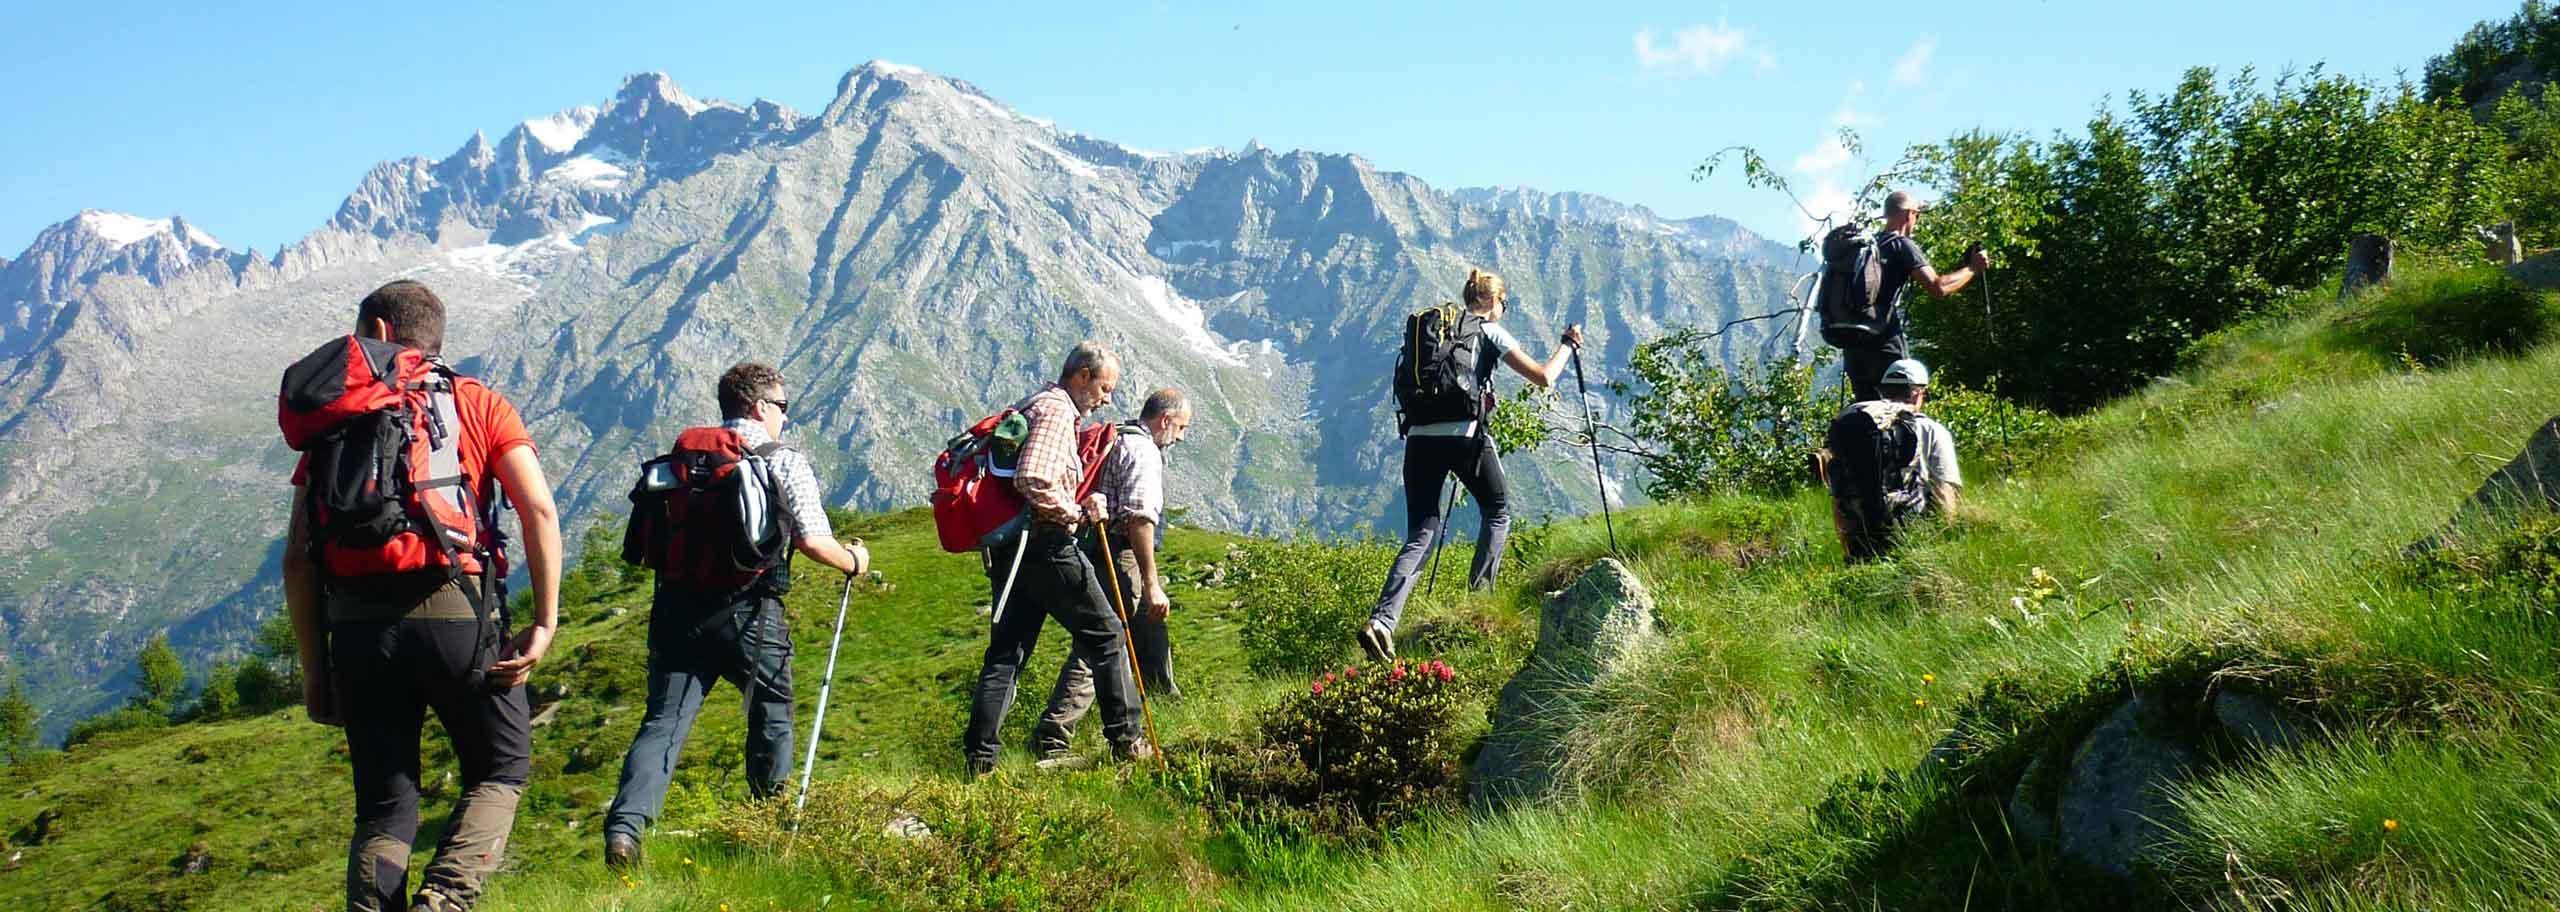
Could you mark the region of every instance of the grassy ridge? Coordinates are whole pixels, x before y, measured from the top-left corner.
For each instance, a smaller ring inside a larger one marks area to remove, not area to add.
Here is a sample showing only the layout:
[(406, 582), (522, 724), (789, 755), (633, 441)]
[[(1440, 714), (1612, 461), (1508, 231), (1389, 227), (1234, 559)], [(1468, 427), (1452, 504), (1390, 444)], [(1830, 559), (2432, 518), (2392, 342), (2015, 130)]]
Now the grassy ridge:
[[(1450, 810), (1358, 846), (1215, 817), (1191, 800), (1197, 785), (1132, 766), (1034, 773), (1017, 750), (996, 780), (959, 784), (956, 745), (983, 636), (975, 560), (936, 554), (920, 513), (858, 519), (896, 588), (858, 593), (820, 755), (824, 784), (800, 835), (781, 835), (775, 806), (747, 803), (734, 771), (742, 722), (734, 697), (707, 706), (644, 870), (625, 882), (597, 864), (598, 821), (639, 711), (646, 587), (606, 569), (587, 573), (542, 686), (569, 690), (542, 729), (512, 872), (495, 884), (488, 908), (525, 910), (1080, 907), (1291, 909), (1517, 908), (2058, 908), (2104, 901), (2127, 907), (2502, 908), (2560, 903), (2560, 795), (2552, 787), (2560, 663), (2547, 596), (2511, 598), (2409, 573), (2400, 547), (2434, 531), (2560, 402), (2560, 346), (2505, 357), (2417, 359), (2372, 331), (2377, 322), (2482, 282), (2408, 281), (2389, 297), (2340, 308), (2320, 294), (2197, 346), (2180, 374), (2067, 425), (2066, 440), (2017, 477), (1972, 477), (1963, 518), (1922, 532), (1893, 565), (1842, 570), (1820, 495), (1649, 506), (1618, 516), (1621, 551), (1658, 597), (1672, 644), (1580, 708), (1564, 801), (1485, 818)], [(0, 772), (0, 831), (60, 806), (59, 836), (0, 876), (0, 902), (38, 907), (314, 908), (334, 896), (348, 800), (333, 734), (282, 716), (113, 737), (54, 762)], [(2274, 693), (2319, 721), (2327, 734), (2313, 746), (2230, 764), (2175, 790), (2187, 817), (2139, 888), (2129, 891), (2011, 835), (1999, 801), (2035, 758), (2065, 753), (2098, 712), (2138, 689), (2192, 708), (2211, 687)], [(1184, 529), (1172, 538), (1184, 701), (1155, 709), (1166, 742), (1244, 731), (1297, 680), (1249, 676), (1235, 644), (1248, 610), (1190, 584), (1231, 540)], [(1421, 601), (1407, 629), (1465, 632), (1442, 641), (1472, 701), (1484, 706), (1534, 636), (1537, 597), (1606, 550), (1596, 521), (1533, 531), (1497, 591)], [(792, 596), (802, 706), (815, 700), (834, 591), (812, 584)], [(1932, 775), (1915, 774), (1925, 753), (1960, 724), (1979, 748)], [(927, 819), (934, 840), (886, 837), (879, 827), (902, 811)], [(173, 873), (193, 842), (207, 844), (217, 877)], [(1008, 743), (1022, 745), (1031, 710), (1018, 706)], [(1064, 651), (1053, 632), (1038, 667)], [(1025, 677), (1034, 703), (1046, 672)]]

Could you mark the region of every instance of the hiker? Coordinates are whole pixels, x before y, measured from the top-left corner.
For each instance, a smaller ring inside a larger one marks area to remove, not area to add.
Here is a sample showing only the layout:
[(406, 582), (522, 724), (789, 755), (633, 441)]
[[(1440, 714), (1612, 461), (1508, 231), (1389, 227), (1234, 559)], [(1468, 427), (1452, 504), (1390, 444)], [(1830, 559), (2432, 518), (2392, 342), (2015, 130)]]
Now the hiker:
[[(1171, 677), (1169, 640), (1166, 623), (1171, 607), (1155, 559), (1163, 519), (1165, 451), (1184, 440), (1193, 414), (1187, 396), (1178, 390), (1164, 387), (1147, 396), (1137, 421), (1116, 428), (1118, 439), (1098, 468), (1096, 492), (1104, 498), (1109, 517), (1088, 532), (1108, 531), (1112, 553), (1105, 555), (1100, 534), (1086, 534), (1081, 542), (1087, 561), (1118, 576), (1119, 614), (1126, 622), (1142, 686), (1148, 694), (1179, 698), (1179, 689)], [(1034, 747), (1043, 759), (1063, 758), (1071, 748), (1075, 728), (1095, 701), (1094, 670), (1073, 653), (1065, 660), (1047, 707), (1033, 730)]]
[(1912, 235), (1924, 204), (1907, 191), (1896, 191), (1885, 197), (1883, 229), (1874, 241), (1880, 279), (1875, 291), (1881, 331), (1873, 340), (1841, 345), (1843, 370), (1857, 402), (1879, 399), (1879, 380), (1889, 364), (1908, 357), (1904, 315), (1900, 305), (1905, 288), (1914, 277), (1933, 297), (1944, 298), (1961, 290), (1991, 264), (1987, 254), (1977, 247), (1969, 252), (1959, 268), (1943, 275), (1937, 273)]
[(1071, 654), (1091, 670), (1104, 721), (1104, 734), (1118, 759), (1146, 759), (1156, 751), (1140, 734), (1136, 693), (1122, 647), (1123, 630), (1093, 566), (1075, 540), (1083, 525), (1109, 519), (1103, 496), (1077, 502), (1073, 496), (1087, 470), (1077, 450), (1078, 426), (1084, 416), (1108, 404), (1121, 375), (1117, 356), (1097, 341), (1084, 341), (1072, 348), (1056, 380), (1012, 406), (1027, 422), (1012, 483), (1027, 505), (1019, 526), (984, 552), (991, 589), (1006, 607), (993, 626), (976, 685), (963, 745), (966, 772), (972, 779), (993, 773), (1001, 748), (1000, 727), (1016, 696), (1017, 679), (1042, 630), (1044, 616), (1056, 618), (1072, 638)]
[[(302, 457), (293, 475), (293, 505), (281, 567), (286, 606), (294, 631), (310, 719), (345, 729), (356, 803), (346, 878), (347, 910), (463, 910), (474, 904), (487, 877), (501, 865), (529, 768), (530, 720), (525, 684), (557, 630), (561, 543), (554, 497), (522, 419), (511, 403), (476, 379), (455, 374), (439, 360), (447, 326), (445, 306), (425, 284), (402, 279), (383, 285), (360, 300), (353, 334), (324, 346), (285, 373), (278, 422)], [(431, 709), (444, 727), (459, 769), (461, 789), (438, 847), (413, 896), (406, 891), (412, 843), (417, 834), (422, 728)], [(533, 623), (509, 637), (504, 616), (504, 549), (495, 485), (517, 507), (533, 594)], [(373, 485), (380, 452), (396, 452), (394, 468), (409, 484)]]
[(1880, 379), (1881, 397), (1853, 403), (1835, 419), (1826, 435), (1825, 481), (1832, 498), (1834, 522), (1849, 565), (1874, 560), (1890, 552), (1894, 530), (1922, 516), (1952, 514), (1963, 482), (1951, 435), (1942, 424), (1924, 414), (1930, 375), (1922, 362), (1901, 358), (1887, 367)]
[[(840, 544), (834, 535), (807, 455), (779, 443), (790, 405), (783, 374), (763, 363), (742, 362), (726, 370), (716, 382), (721, 424), (683, 431), (669, 456), (644, 464), (625, 554), (657, 569), (648, 628), (647, 707), (626, 758), (604, 828), (607, 868), (625, 870), (640, 860), (642, 834), (659, 813), (680, 753), (702, 704), (717, 681), (731, 682), (744, 696), (747, 720), (744, 762), (750, 792), (759, 798), (776, 794), (788, 778), (793, 742), (792, 644), (782, 598), (792, 587), (789, 555), (794, 551), (850, 577), (867, 571), (871, 560), (861, 539)], [(673, 529), (653, 528), (657, 515), (640, 504), (649, 489), (680, 490), (667, 484), (652, 485), (653, 468), (671, 462), (730, 481), (735, 487), (690, 493), (665, 505)], [(767, 520), (766, 546), (744, 567), (711, 559), (733, 560), (719, 536)], [(778, 507), (767, 517), (739, 516), (740, 489)]]
[(1482, 519), (1468, 582), (1471, 591), (1491, 586), (1499, 569), (1510, 519), (1507, 484), (1496, 447), (1484, 422), (1493, 401), (1490, 382), (1497, 365), (1505, 365), (1542, 389), (1557, 381), (1583, 338), (1579, 326), (1567, 326), (1558, 349), (1542, 363), (1532, 358), (1513, 335), (1499, 324), (1508, 302), (1504, 281), (1495, 273), (1472, 270), (1461, 291), (1465, 314), (1428, 323), (1433, 311), (1418, 315), (1409, 325), (1406, 352), (1401, 361), (1430, 360), (1415, 345), (1419, 325), (1447, 326), (1445, 350), (1462, 359), (1471, 346), (1473, 363), (1454, 366), (1465, 375), (1452, 379), (1473, 405), (1460, 401), (1454, 411), (1425, 405), (1425, 399), (1399, 396), (1406, 440), (1403, 474), (1408, 531), (1368, 621), (1356, 634), (1360, 646), (1373, 660), (1386, 661), (1394, 656), (1393, 633), (1434, 541), (1445, 531), (1442, 495), (1447, 477), (1453, 473), (1478, 505)]

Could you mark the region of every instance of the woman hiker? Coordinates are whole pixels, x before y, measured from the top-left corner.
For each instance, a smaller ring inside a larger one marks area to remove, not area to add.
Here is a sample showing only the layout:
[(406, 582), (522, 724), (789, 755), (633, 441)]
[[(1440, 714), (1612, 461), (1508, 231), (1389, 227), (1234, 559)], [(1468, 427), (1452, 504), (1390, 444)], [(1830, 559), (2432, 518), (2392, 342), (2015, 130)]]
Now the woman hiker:
[[(1367, 624), (1357, 633), (1359, 643), (1372, 659), (1384, 662), (1394, 656), (1393, 632), (1433, 544), (1445, 525), (1441, 496), (1448, 476), (1453, 473), (1478, 504), (1483, 519), (1469, 578), (1470, 590), (1491, 586), (1499, 569), (1510, 520), (1506, 481), (1497, 450), (1481, 418), (1416, 424), (1407, 429), (1403, 474), (1407, 511), (1407, 534)], [(1542, 363), (1533, 359), (1512, 334), (1500, 325), (1508, 299), (1502, 278), (1494, 273), (1471, 270), (1461, 295), (1470, 319), (1461, 319), (1455, 333), (1462, 341), (1470, 329), (1477, 329), (1473, 378), (1481, 400), (1476, 415), (1490, 412), (1490, 379), (1500, 363), (1543, 389), (1561, 377), (1583, 336), (1578, 326), (1569, 326), (1562, 335), (1562, 345)]]

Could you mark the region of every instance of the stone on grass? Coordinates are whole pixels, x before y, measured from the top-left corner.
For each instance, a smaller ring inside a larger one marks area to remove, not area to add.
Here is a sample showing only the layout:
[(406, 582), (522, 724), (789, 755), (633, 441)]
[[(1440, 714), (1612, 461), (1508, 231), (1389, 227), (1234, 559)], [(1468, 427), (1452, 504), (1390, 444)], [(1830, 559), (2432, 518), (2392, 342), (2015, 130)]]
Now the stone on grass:
[(2536, 429), (2515, 457), (2489, 476), (2457, 512), (2444, 529), (2409, 546), (2404, 552), (2411, 557), (2460, 543), (2461, 533), (2486, 526), (2506, 527), (2525, 514), (2560, 512), (2560, 417), (2554, 417)]
[(1491, 714), (1492, 727), (1473, 765), (1471, 800), (1480, 809), (1553, 796), (1572, 709), (1604, 681), (1634, 665), (1662, 639), (1652, 597), (1642, 581), (1616, 559), (1602, 559), (1562, 591), (1550, 595), (1542, 610), (1537, 644), (1519, 672), (1505, 685)]
[(2079, 743), (2055, 808), (2061, 851), (2068, 856), (2121, 879), (2131, 879), (2135, 860), (2167, 834), (2178, 816), (2165, 788), (2198, 772), (2205, 759), (2195, 745), (2171, 732), (2154, 731), (2145, 697), (2139, 694), (2106, 717)]

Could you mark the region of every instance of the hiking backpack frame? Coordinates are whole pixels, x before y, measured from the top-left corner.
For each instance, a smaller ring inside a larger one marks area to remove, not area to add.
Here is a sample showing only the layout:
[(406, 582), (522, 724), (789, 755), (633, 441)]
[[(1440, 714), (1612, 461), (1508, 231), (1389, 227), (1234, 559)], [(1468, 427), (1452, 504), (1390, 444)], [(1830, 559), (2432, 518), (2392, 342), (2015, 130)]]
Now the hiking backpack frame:
[[(505, 538), (498, 521), (507, 501), (490, 479), (466, 476), (460, 461), (462, 427), (456, 396), (468, 379), (417, 350), (391, 342), (351, 335), (324, 344), (285, 370), (278, 394), (278, 424), (288, 445), (306, 456), (304, 501), (312, 560), (324, 578), (353, 578), (436, 570), (447, 573), (471, 604), (478, 624), (487, 625), (495, 615), (501, 631), (507, 627)], [(482, 656), (474, 653), (473, 674), (483, 674)]]
[(1882, 265), (1879, 255), (1880, 237), (1854, 221), (1826, 232), (1821, 242), (1823, 264), (1815, 291), (1815, 316), (1824, 342), (1838, 348), (1852, 348), (1874, 343), (1889, 333), (1891, 315), (1883, 312), (1886, 295), (1882, 285)]
[(778, 441), (749, 446), (738, 432), (719, 425), (684, 430), (668, 453), (643, 462), (629, 498), (634, 503), (622, 546), (625, 561), (657, 571), (662, 580), (680, 586), (723, 588), (746, 586), (787, 563), (791, 542), (777, 513), (781, 506), (773, 458), (786, 448)]
[(1486, 412), (1484, 389), (1476, 373), (1484, 319), (1454, 303), (1443, 303), (1409, 315), (1392, 382), (1398, 410), (1399, 436), (1420, 425), (1481, 420)]
[(1824, 448), (1831, 454), (1825, 472), (1830, 494), (1852, 504), (1869, 521), (1890, 523), (1898, 520), (1926, 496), (1922, 490), (1919, 420), (1908, 407), (1886, 405), (1883, 416), (1867, 407), (1878, 403), (1859, 403), (1837, 416), (1826, 430)]

